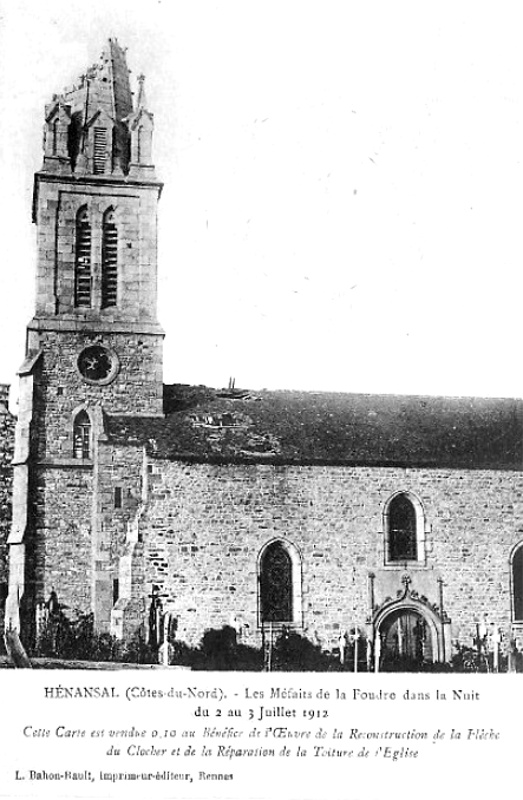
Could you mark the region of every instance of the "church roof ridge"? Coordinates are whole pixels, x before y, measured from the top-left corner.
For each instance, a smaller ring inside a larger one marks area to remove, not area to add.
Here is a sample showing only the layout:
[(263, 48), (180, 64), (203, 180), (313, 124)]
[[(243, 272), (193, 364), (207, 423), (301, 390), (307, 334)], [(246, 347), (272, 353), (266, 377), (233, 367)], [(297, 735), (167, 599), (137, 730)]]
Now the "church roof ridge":
[[(264, 387), (259, 389), (246, 388), (235, 391), (256, 395), (278, 396), (283, 395), (308, 397), (312, 396), (351, 397), (411, 399), (416, 399), (428, 401), (442, 399), (453, 401), (466, 401), (519, 402), (523, 403), (523, 399), (515, 396), (503, 395), (490, 396), (486, 395), (452, 394), (446, 394), (442, 393), (434, 394), (425, 393), (379, 392), (336, 390), (280, 388), (272, 389)], [(197, 386), (212, 392), (221, 393), (229, 390), (222, 388), (210, 387), (202, 384)], [(165, 384), (166, 387), (172, 386), (177, 387), (192, 386), (189, 384)]]
[(111, 440), (123, 444), (145, 444), (153, 456), (161, 458), (229, 462), (352, 464), (510, 469), (523, 469), (523, 403), (520, 399), (312, 392), (286, 390), (246, 392), (233, 396), (229, 390), (219, 390), (208, 387), (173, 384), (164, 387), (165, 419), (112, 416), (107, 421)]

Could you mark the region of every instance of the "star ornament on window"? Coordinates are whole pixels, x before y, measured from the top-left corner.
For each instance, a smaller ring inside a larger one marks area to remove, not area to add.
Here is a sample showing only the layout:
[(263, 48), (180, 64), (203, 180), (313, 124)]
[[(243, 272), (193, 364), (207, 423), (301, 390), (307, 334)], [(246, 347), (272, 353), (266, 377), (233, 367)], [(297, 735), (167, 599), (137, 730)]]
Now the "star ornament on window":
[(86, 358), (86, 371), (90, 373), (91, 373), (97, 370), (96, 369), (99, 363), (99, 359), (94, 357), (92, 358)]
[(115, 353), (100, 345), (91, 345), (83, 350), (78, 357), (78, 369), (83, 379), (89, 383), (95, 384), (99, 383), (104, 384), (108, 383), (114, 379), (118, 369), (118, 360)]

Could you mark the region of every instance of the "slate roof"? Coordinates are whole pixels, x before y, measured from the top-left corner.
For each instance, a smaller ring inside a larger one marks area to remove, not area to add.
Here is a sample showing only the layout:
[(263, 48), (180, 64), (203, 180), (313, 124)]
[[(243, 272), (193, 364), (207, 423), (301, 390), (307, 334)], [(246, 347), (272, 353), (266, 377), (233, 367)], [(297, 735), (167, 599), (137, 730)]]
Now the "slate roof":
[(351, 465), (522, 470), (523, 466), (523, 401), (514, 399), (380, 395), (287, 391), (243, 392), (177, 385), (165, 387), (165, 418), (107, 416), (107, 430), (110, 441), (124, 445), (145, 445), (152, 457), (200, 462)]

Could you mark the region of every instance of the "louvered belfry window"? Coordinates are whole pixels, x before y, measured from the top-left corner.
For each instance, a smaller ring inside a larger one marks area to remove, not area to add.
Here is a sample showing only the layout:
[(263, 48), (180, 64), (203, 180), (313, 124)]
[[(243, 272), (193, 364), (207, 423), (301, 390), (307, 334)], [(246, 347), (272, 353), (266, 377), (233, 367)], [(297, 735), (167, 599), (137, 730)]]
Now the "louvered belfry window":
[(87, 411), (83, 410), (79, 412), (74, 421), (73, 434), (73, 455), (75, 459), (85, 459), (91, 457), (91, 424)]
[(94, 174), (102, 174), (105, 173), (107, 141), (107, 132), (105, 128), (94, 128), (94, 151), (93, 168)]
[(114, 209), (109, 209), (104, 216), (103, 222), (102, 241), (102, 308), (105, 308), (117, 305), (118, 284), (118, 236), (114, 213)]
[(105, 163), (107, 156), (107, 132), (105, 128), (94, 128), (94, 143), (93, 166), (93, 171), (95, 175), (102, 175), (105, 171)]
[(78, 214), (76, 228), (76, 247), (75, 270), (75, 307), (91, 307), (91, 287), (92, 283), (91, 272), (91, 226), (89, 220), (87, 209), (83, 207)]

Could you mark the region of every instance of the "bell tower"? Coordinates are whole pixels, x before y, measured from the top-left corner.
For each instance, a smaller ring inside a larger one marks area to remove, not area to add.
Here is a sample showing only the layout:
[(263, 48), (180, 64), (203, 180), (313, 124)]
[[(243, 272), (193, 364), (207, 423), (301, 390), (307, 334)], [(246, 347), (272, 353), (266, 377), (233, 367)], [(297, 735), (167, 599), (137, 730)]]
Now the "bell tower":
[(20, 370), (20, 402), (15, 451), (13, 524), (10, 537), (10, 584), (6, 615), (8, 626), (18, 629), (27, 606), (26, 619), (34, 618), (34, 604), (47, 598), (51, 590), (86, 612), (98, 608), (100, 594), (108, 594), (104, 548), (96, 519), (96, 454), (106, 415), (158, 417), (163, 415), (162, 330), (157, 320), (157, 206), (163, 185), (157, 180), (152, 159), (153, 115), (148, 111), (143, 76), (139, 76), (135, 103), (132, 96), (125, 51), (115, 39), (109, 39), (98, 62), (87, 70), (74, 85), (55, 95), (45, 109), (43, 164), (34, 181), (33, 217), (37, 230), (36, 309), (27, 331), (26, 358)]
[[(102, 406), (107, 413), (157, 415), (162, 414), (162, 331), (157, 321), (157, 251), (156, 234), (157, 204), (161, 190), (152, 161), (153, 116), (147, 109), (143, 75), (139, 79), (138, 99), (133, 107), (125, 52), (114, 38), (110, 39), (98, 63), (83, 74), (76, 85), (53, 97), (45, 113), (43, 167), (35, 176), (33, 214), (37, 229), (36, 313), (28, 328), (28, 353), (42, 352), (46, 414), (62, 416), (83, 402)], [(56, 446), (48, 442), (47, 457)]]

